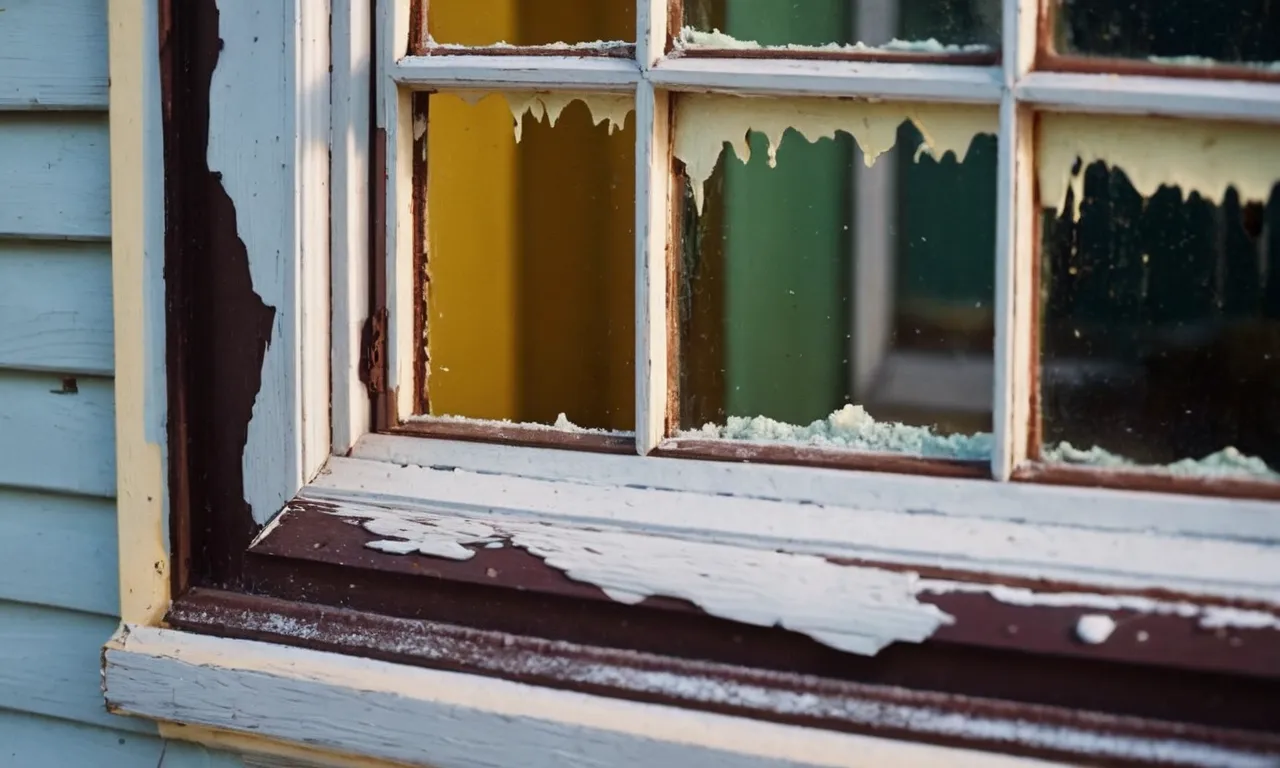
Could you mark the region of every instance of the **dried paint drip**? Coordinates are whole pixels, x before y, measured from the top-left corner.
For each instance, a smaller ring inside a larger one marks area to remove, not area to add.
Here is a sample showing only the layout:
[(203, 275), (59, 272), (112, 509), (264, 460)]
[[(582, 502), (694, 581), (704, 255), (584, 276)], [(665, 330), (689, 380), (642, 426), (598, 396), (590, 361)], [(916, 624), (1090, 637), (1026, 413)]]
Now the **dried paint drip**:
[(864, 163), (869, 167), (896, 144), (898, 128), (905, 120), (913, 123), (924, 137), (915, 159), (926, 153), (940, 160), (949, 151), (962, 163), (975, 135), (998, 133), (998, 113), (994, 108), (983, 106), (892, 103), (811, 98), (777, 99), (713, 95), (686, 96), (677, 101), (674, 155), (685, 164), (699, 213), (705, 201), (705, 186), (718, 164), (726, 143), (731, 145), (738, 159), (745, 164), (751, 156), (747, 133), (755, 131), (768, 137), (769, 167), (776, 166), (777, 152), (785, 132), (792, 128), (813, 144), (823, 137), (833, 139), (838, 131), (851, 135), (863, 151)]
[(591, 115), (593, 126), (608, 122), (609, 134), (624, 127), (628, 114), (634, 110), (634, 99), (627, 95), (571, 93), (503, 93), (515, 121), (515, 137), (517, 142), (522, 141), (523, 119), (527, 113), (537, 122), (545, 117), (553, 128), (564, 111), (572, 101), (580, 101), (587, 107)]
[[(1208, 202), (1220, 204), (1228, 188), (1235, 188), (1243, 200), (1265, 202), (1280, 175), (1280, 140), (1271, 126), (1156, 118), (1109, 117), (1047, 113), (1042, 116), (1038, 136), (1038, 186), (1042, 204), (1064, 211), (1070, 191), (1073, 203), (1070, 215), (1078, 218), (1084, 190), (1084, 168), (1098, 161), (1122, 170), (1136, 191), (1145, 198), (1151, 198), (1161, 186), (1179, 187), (1185, 197), (1195, 193)], [(1073, 174), (1078, 160), (1081, 171)]]

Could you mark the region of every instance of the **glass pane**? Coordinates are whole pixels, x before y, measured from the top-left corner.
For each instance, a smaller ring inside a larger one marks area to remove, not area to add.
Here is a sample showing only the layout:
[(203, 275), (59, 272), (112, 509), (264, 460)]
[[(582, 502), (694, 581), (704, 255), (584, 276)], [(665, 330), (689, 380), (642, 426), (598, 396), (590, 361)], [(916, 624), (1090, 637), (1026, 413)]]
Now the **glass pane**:
[(994, 52), (999, 46), (1000, 20), (1000, 0), (807, 0), (803, 2), (779, 2), (775, 0), (686, 0), (681, 44), (688, 47), (745, 48), (801, 46), (853, 52), (882, 51), (927, 54)]
[(427, 32), (435, 43), (474, 46), (491, 46), (499, 44), (522, 46), (618, 41), (633, 43), (636, 39), (635, 23), (636, 19), (635, 0), (432, 0), (428, 5)]
[[(1044, 459), (1052, 462), (1105, 467), (1142, 467), (1179, 475), (1280, 478), (1272, 469), (1280, 465), (1280, 196), (1263, 174), (1275, 176), (1277, 144), (1267, 130), (1163, 121), (1072, 119), (1064, 126), (1061, 118), (1042, 124), (1044, 147), (1059, 143), (1062, 133), (1087, 136), (1091, 129), (1112, 136), (1144, 135), (1150, 146), (1170, 148), (1155, 155), (1134, 146), (1082, 161), (1078, 152), (1059, 156), (1057, 163), (1071, 174), (1050, 189), (1042, 175), (1042, 286), (1041, 401)], [(1175, 168), (1183, 175), (1178, 186), (1163, 176)]]
[(1280, 62), (1280, 8), (1270, 0), (1126, 0), (1118, 3), (1113, 0), (1058, 0), (1055, 28), (1056, 49), (1059, 53), (1128, 58), (1166, 64), (1211, 65), (1215, 63), (1244, 64), (1266, 67)]
[[(688, 135), (708, 129), (685, 97), (677, 108), (677, 154), (689, 171), (681, 231), (679, 421), (680, 437), (763, 441), (977, 460), (989, 458), (991, 429), (996, 139), (991, 135), (961, 130), (953, 151), (928, 153), (917, 122), (903, 119), (903, 106), (866, 116), (870, 134), (829, 131), (813, 144), (793, 128), (780, 135), (775, 167), (769, 167), (769, 137), (759, 132), (723, 151), (715, 165), (693, 156)], [(726, 107), (711, 97), (702, 109), (714, 121), (725, 119)], [(936, 136), (947, 133), (943, 118), (924, 120), (923, 133)], [(858, 142), (887, 150), (868, 168)], [(978, 123), (995, 127), (995, 112), (983, 110)], [(730, 120), (725, 136), (740, 135)]]
[[(431, 415), (555, 424), (560, 417), (587, 429), (632, 430), (634, 418), (634, 122), (630, 97), (591, 95), (591, 109), (565, 96), (489, 95), (473, 105), (454, 95), (430, 96), (428, 131), (428, 238), (427, 343), (429, 355), (428, 396)], [(508, 99), (523, 113), (518, 144)], [(610, 120), (626, 123), (616, 130)]]

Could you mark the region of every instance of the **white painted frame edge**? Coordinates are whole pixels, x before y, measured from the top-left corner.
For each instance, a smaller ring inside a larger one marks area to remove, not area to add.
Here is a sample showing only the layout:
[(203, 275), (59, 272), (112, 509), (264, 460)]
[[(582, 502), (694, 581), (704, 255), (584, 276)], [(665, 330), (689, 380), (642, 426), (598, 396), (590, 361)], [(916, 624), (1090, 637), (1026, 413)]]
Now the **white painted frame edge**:
[(372, 0), (332, 0), (332, 31), (331, 134), (332, 156), (331, 261), (332, 278), (332, 454), (345, 455), (372, 426), (372, 413), (367, 388), (360, 378), (363, 331), (369, 314), (370, 246), (371, 158), (369, 152), (372, 143), (370, 110), (373, 84)]
[[(654, 548), (628, 547), (629, 553), (667, 551), (660, 542), (692, 541), (742, 549), (742, 556), (724, 560), (744, 563), (743, 573), (729, 575), (716, 587), (722, 598), (745, 589), (756, 595), (761, 583), (787, 584), (790, 574), (784, 566), (770, 580), (758, 581), (766, 567), (752, 552), (790, 553), (918, 568), (940, 568), (989, 575), (993, 582), (1031, 578), (1104, 590), (1169, 590), (1195, 597), (1256, 601), (1280, 606), (1280, 579), (1272, 543), (1123, 529), (1109, 526), (1089, 527), (1037, 520), (1030, 524), (1019, 519), (962, 517), (937, 512), (938, 499), (948, 494), (969, 503), (984, 495), (969, 481), (932, 480), (895, 497), (888, 493), (861, 496), (861, 501), (726, 497), (703, 491), (515, 476), (447, 468), (393, 466), (378, 460), (334, 458), (322, 476), (305, 490), (301, 498), (336, 503), (340, 514), (359, 519), (359, 509), (376, 509), (380, 518), (403, 520), (403, 531), (423, 528), (413, 520), (420, 514), (460, 517), (480, 522), (508, 520), (542, 524), (563, 532), (564, 542), (574, 541), (574, 530), (614, 531), (642, 536)], [(1005, 484), (999, 487), (1024, 489), (1022, 504), (1010, 498), (1000, 499), (1008, 506), (1070, 506), (1074, 500), (1067, 494), (1042, 493), (1039, 486)], [(1127, 500), (1152, 517), (1160, 512), (1159, 501), (1133, 494)], [(848, 608), (830, 604), (825, 593), (806, 609), (806, 616)], [(629, 570), (626, 561), (611, 564), (619, 573)], [(876, 482), (870, 473), (860, 478), (870, 487)], [(633, 460), (671, 463), (679, 460)]]
[(231, 730), (244, 730), (249, 722), (260, 736), (327, 750), (437, 768), (516, 764), (532, 768), (582, 768), (605, 764), (622, 768), (646, 768), (654, 763), (709, 768), (762, 768), (779, 765), (820, 768), (870, 768), (887, 764), (907, 768), (1033, 768), (1051, 765), (1045, 761), (820, 730), (532, 686), (499, 679), (413, 667), (251, 641), (225, 639), (139, 626), (124, 626), (104, 649), (104, 691), (112, 712)]

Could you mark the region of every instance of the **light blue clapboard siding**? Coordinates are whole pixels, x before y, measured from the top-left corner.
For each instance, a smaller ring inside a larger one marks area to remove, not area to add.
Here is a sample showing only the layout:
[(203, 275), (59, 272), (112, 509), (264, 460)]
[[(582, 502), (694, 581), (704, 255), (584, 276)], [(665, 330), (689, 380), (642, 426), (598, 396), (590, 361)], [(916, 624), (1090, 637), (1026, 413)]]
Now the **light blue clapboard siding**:
[(106, 711), (100, 688), (101, 648), (119, 625), (115, 618), (10, 602), (0, 602), (0, 701), (7, 707), (36, 714), (103, 726), (153, 733), (154, 727), (143, 721), (111, 715)]
[(0, 766), (7, 768), (201, 768), (241, 768), (242, 764), (238, 759), (206, 750), (195, 745), (163, 741), (157, 737), (117, 731), (20, 713), (0, 711)]
[(82, 377), (75, 378), (76, 393), (63, 393), (63, 377), (54, 374), (0, 370), (0, 486), (108, 497), (115, 492), (114, 417), (113, 385), (110, 379)]
[(12, 601), (63, 608), (111, 616), (119, 611), (115, 505), (114, 500), (32, 493), (0, 488), (0, 601)]
[(14, 368), (110, 376), (113, 371), (113, 327), (110, 247), (108, 243), (70, 243), (43, 241), (0, 241), (0, 368)]
[(107, 0), (5, 0), (0, 9), (0, 109), (107, 108)]
[(101, 113), (62, 113), (48, 112), (0, 113), (0, 237), (106, 239), (110, 234), (108, 117)]
[[(100, 649), (117, 627), (118, 595), (115, 478), (107, 79), (107, 0), (0, 0), (0, 768), (243, 768), (239, 758), (157, 738), (154, 724), (106, 713), (100, 689)], [(74, 377), (76, 393), (63, 393), (63, 377)]]

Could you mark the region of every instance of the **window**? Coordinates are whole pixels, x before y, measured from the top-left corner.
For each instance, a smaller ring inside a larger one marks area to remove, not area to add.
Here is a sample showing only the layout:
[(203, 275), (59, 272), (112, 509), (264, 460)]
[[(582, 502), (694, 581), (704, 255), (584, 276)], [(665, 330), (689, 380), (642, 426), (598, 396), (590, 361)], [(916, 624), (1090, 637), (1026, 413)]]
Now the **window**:
[[(609, 758), (606, 741), (625, 731), (640, 764), (710, 749), (715, 764), (746, 765), (763, 758), (846, 765), (872, 737), (1080, 763), (1271, 765), (1278, 754), (1280, 534), (1272, 397), (1274, 124), (1280, 120), (1280, 85), (1265, 79), (1266, 48), (1149, 44), (1155, 10), (1124, 28), (1080, 4), (968, 1), (538, 3), (334, 0), (331, 30), (298, 4), (277, 30), (243, 9), (174, 6), (165, 61), (166, 309), (174, 598), (163, 629), (135, 630), (107, 651), (107, 699), (118, 709), (170, 721), (260, 733), (384, 759), (464, 764), (500, 724), (513, 750)], [(324, 727), (261, 696), (218, 698), (244, 681), (332, 708), (376, 700), (389, 730), (375, 739)], [(426, 731), (454, 708), (484, 715), (475, 733)]]

